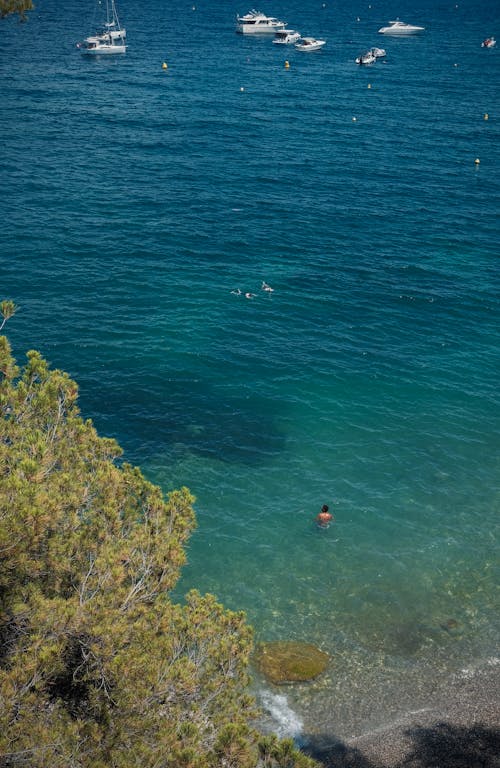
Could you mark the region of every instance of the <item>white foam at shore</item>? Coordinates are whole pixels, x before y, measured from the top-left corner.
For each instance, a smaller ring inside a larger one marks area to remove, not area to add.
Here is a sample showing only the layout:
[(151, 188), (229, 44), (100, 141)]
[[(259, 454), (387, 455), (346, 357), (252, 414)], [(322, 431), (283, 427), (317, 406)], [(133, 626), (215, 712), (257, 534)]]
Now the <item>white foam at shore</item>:
[(275, 694), (268, 690), (263, 689), (259, 693), (262, 708), (267, 711), (272, 718), (276, 725), (273, 730), (280, 737), (292, 737), (296, 739), (299, 737), (303, 729), (303, 720), (289, 705), (286, 695), (282, 694)]

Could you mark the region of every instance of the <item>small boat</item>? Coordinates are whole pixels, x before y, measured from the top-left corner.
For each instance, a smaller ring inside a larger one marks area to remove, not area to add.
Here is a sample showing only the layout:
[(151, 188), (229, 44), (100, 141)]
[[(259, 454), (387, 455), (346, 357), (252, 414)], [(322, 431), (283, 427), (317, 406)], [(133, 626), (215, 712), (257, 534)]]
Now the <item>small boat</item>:
[(356, 64), (362, 65), (366, 65), (374, 63), (377, 60), (371, 49), (359, 55), (355, 60)]
[(286, 45), (294, 43), (300, 39), (300, 33), (296, 31), (288, 29), (283, 29), (275, 32), (275, 36), (273, 40), (273, 44), (281, 44)]
[(87, 37), (83, 42), (76, 44), (83, 54), (91, 55), (114, 54), (125, 53), (127, 48), (126, 41), (126, 30), (121, 27), (118, 17), (115, 4), (115, 0), (106, 0), (106, 20), (99, 30), (92, 36)]
[(407, 24), (399, 20), (389, 21), (389, 26), (384, 26), (377, 31), (382, 34), (399, 36), (412, 35), (416, 34), (425, 30), (425, 28), (423, 27)]
[(375, 58), (381, 58), (386, 56), (386, 50), (381, 48), (376, 47), (372, 47), (370, 50), (372, 54)]
[(325, 40), (316, 39), (311, 37), (300, 37), (298, 41), (293, 45), (297, 50), (310, 52), (319, 50), (326, 44)]
[(243, 34), (251, 34), (274, 33), (278, 30), (284, 30), (286, 26), (286, 22), (281, 21), (273, 17), (267, 16), (261, 12), (256, 10), (252, 10), (243, 16), (237, 16), (236, 32)]
[(496, 45), (496, 41), (494, 37), (490, 37), (486, 39), (481, 43), (481, 47), (487, 48), (491, 48), (495, 46)]

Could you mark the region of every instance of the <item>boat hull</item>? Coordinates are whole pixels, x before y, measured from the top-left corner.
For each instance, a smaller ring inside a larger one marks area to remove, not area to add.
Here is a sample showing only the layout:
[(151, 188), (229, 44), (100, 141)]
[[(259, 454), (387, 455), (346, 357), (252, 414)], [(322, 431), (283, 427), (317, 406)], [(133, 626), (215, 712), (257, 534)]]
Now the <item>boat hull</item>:
[(81, 50), (82, 55), (86, 55), (93, 56), (102, 55), (125, 54), (127, 46), (122, 45), (120, 46), (103, 46), (96, 48), (88, 49), (83, 47)]
[(409, 36), (418, 34), (424, 31), (425, 28), (412, 26), (405, 27), (384, 27), (378, 30), (379, 33), (388, 36)]
[(372, 64), (376, 61), (376, 57), (372, 55), (362, 55), (364, 56), (357, 57), (355, 61), (356, 64), (361, 65), (368, 65)]
[(273, 34), (277, 31), (285, 28), (285, 24), (270, 25), (242, 24), (238, 24), (236, 30), (239, 34), (252, 34), (256, 35), (267, 34)]
[(304, 45), (299, 43), (295, 43), (294, 47), (299, 51), (308, 52), (313, 52), (321, 50), (324, 45), (325, 45), (325, 41), (318, 41), (313, 44)]

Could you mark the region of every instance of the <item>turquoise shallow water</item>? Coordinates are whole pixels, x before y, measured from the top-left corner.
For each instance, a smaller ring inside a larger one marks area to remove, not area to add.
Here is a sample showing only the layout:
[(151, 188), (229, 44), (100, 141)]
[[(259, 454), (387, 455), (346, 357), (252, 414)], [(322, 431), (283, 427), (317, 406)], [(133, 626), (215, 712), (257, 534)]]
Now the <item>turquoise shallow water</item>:
[[(498, 9), (473, 3), (368, 4), (279, 2), (264, 8), (303, 32), (327, 38), (325, 50), (309, 55), (234, 34), (234, 14), (249, 9), (222, 4), (154, 3), (148, 12), (126, 0), (119, 6), (131, 46), (125, 57), (94, 61), (84, 60), (73, 44), (88, 33), (94, 11), (69, 2), (64, 20), (55, 1), (47, 0), (20, 26), (14, 18), (1, 22), (1, 175), (4, 194), (0, 255), (1, 293), (22, 307), (7, 329), (18, 359), (32, 346), (80, 382), (82, 411), (103, 433), (118, 438), (127, 457), (167, 491), (186, 484), (197, 497), (198, 525), (177, 595), (192, 586), (215, 593), (228, 607), (246, 609), (259, 640), (298, 639), (316, 643), (333, 655), (329, 672), (315, 684), (277, 691), (256, 678), (256, 688), (270, 714), (268, 726), (295, 733), (330, 732), (342, 738), (366, 731), (407, 710), (426, 705), (452, 676), (495, 662), (498, 635), (497, 560), (499, 445), (499, 135), (498, 82), (500, 49), (481, 50), (481, 39), (499, 30)], [(382, 38), (376, 30), (395, 15), (428, 28), (418, 39)], [(379, 44), (387, 48), (387, 61), (361, 69), (353, 61), (362, 49)], [(311, 521), (323, 502), (331, 504), (337, 521), (327, 532), (318, 532)], [(237, 288), (257, 294), (250, 300), (230, 293)], [(260, 289), (262, 279), (275, 287), (271, 296)]]

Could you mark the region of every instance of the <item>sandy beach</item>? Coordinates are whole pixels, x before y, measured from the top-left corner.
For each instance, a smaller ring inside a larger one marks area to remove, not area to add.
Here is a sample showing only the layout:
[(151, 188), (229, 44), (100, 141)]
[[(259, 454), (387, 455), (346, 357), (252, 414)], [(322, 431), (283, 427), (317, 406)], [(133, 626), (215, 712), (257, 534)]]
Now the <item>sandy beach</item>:
[(329, 741), (327, 736), (316, 737), (308, 743), (307, 753), (329, 768), (500, 768), (500, 666), (492, 665), (485, 669), (473, 672), (452, 680), (447, 688), (428, 707), (407, 713), (394, 722), (376, 730), (345, 742)]

